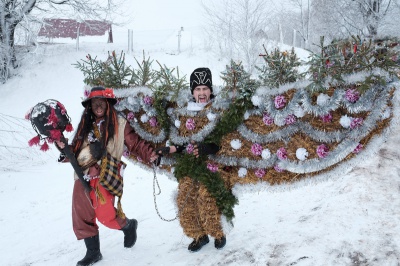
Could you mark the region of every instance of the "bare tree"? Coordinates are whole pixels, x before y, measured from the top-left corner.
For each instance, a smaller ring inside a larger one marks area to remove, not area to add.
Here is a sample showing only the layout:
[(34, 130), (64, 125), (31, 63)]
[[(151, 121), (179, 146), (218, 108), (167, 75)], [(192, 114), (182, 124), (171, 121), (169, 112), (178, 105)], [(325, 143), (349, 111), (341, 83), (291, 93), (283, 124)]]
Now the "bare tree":
[(10, 76), (11, 69), (18, 67), (15, 48), (15, 32), (16, 28), (22, 21), (26, 22), (25, 25), (29, 25), (29, 22), (36, 19), (33, 13), (40, 14), (57, 11), (59, 12), (62, 10), (63, 15), (67, 14), (71, 17), (77, 16), (81, 17), (101, 19), (110, 19), (110, 17), (125, 0), (109, 0), (105, 1), (91, 0), (1, 0), (0, 3), (0, 82), (5, 82)]
[(220, 54), (231, 59), (242, 61), (248, 72), (252, 72), (257, 61), (259, 52), (262, 51), (262, 42), (266, 37), (265, 31), (268, 26), (268, 17), (270, 14), (267, 9), (268, 1), (262, 0), (235, 0), (207, 1), (203, 0), (202, 4), (207, 18), (209, 34), (218, 45)]

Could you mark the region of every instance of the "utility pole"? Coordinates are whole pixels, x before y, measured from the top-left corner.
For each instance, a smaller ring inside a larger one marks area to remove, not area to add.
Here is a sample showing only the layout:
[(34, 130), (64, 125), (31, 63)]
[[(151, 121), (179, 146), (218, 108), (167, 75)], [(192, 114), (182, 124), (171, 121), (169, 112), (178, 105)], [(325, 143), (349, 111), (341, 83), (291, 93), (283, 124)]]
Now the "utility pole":
[(181, 28), (178, 32), (178, 54), (180, 54), (180, 45), (181, 37), (181, 33), (184, 29), (182, 26)]

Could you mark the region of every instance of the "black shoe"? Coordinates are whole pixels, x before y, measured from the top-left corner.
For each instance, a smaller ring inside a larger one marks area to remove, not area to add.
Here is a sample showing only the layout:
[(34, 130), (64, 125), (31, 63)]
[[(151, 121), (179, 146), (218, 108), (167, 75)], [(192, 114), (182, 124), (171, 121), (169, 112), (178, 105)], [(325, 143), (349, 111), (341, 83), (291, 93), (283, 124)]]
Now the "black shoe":
[(226, 244), (226, 238), (227, 237), (223, 236), (219, 239), (215, 239), (214, 245), (216, 249), (222, 249)]
[(136, 219), (127, 219), (127, 224), (121, 229), (124, 233), (124, 246), (125, 248), (129, 248), (133, 247), (137, 239), (137, 235), (136, 231), (137, 229), (138, 223)]
[(102, 255), (100, 251), (99, 235), (87, 238), (84, 239), (84, 240), (87, 250), (85, 257), (81, 260), (77, 262), (77, 266), (89, 266), (94, 264), (102, 259)]
[(202, 247), (208, 243), (209, 243), (209, 239), (207, 235), (203, 235), (205, 236), (201, 236), (197, 241), (196, 239), (188, 246), (188, 250), (192, 252), (194, 252), (199, 251)]

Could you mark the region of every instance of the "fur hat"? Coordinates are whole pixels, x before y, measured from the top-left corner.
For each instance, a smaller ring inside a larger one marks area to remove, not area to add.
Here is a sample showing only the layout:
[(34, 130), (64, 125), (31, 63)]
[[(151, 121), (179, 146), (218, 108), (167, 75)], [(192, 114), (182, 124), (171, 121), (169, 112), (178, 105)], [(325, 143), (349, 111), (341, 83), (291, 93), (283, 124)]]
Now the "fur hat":
[(114, 94), (113, 89), (109, 88), (105, 88), (100, 86), (96, 87), (93, 87), (90, 92), (90, 93), (87, 98), (83, 101), (82, 100), (82, 104), (85, 108), (91, 101), (91, 99), (96, 98), (102, 98), (106, 99), (111, 103), (109, 104), (114, 105), (117, 103), (117, 99), (116, 99)]
[(213, 90), (212, 85), (212, 75), (210, 70), (211, 69), (202, 67), (203, 68), (198, 68), (194, 70), (190, 76), (190, 84), (191, 92), (193, 95), (193, 91), (197, 86), (201, 85), (205, 85), (210, 88), (212, 94)]

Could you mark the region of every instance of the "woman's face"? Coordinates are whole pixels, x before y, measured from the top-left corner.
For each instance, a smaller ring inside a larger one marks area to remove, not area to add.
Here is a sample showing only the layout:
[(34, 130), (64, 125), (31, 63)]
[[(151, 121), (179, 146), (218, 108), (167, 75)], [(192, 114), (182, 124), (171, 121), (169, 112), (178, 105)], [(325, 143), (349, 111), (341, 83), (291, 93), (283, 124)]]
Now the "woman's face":
[(92, 110), (97, 119), (103, 117), (106, 111), (107, 105), (107, 100), (100, 98), (95, 98), (91, 100), (91, 104)]
[(208, 103), (210, 100), (211, 91), (209, 87), (204, 85), (200, 85), (196, 87), (195, 88), (193, 91), (193, 97), (194, 97), (196, 102), (199, 103)]

